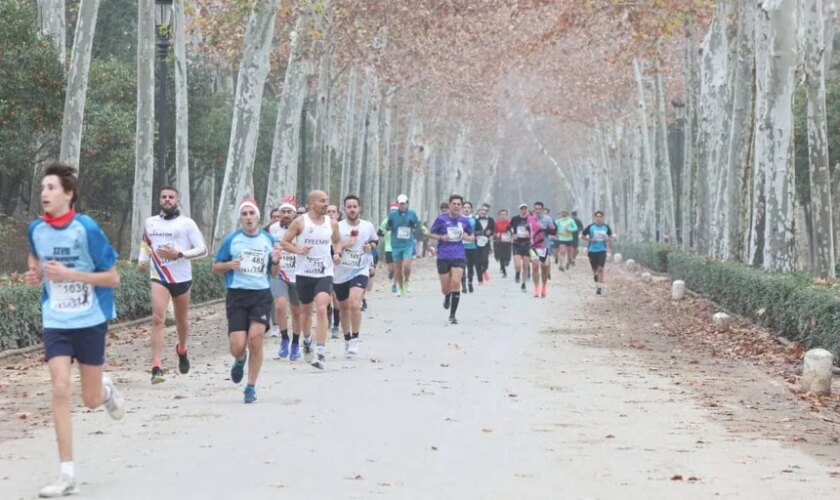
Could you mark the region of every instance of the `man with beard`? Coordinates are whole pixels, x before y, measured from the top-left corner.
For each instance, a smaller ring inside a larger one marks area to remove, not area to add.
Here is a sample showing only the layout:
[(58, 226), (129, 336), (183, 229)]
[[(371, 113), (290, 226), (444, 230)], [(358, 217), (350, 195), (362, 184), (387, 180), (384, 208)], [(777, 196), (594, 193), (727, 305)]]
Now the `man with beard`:
[(489, 205), (485, 203), (479, 210), (475, 228), (476, 244), (478, 251), (478, 268), (479, 286), (490, 280), (489, 271), (489, 258), (491, 247), (490, 242), (495, 230), (495, 222), (493, 218), (488, 216)]
[(341, 241), (341, 250), (339, 262), (335, 269), (334, 291), (340, 310), (340, 319), (345, 341), (345, 355), (351, 358), (359, 353), (358, 341), (361, 327), (361, 309), (363, 297), (368, 284), (370, 264), (368, 256), (378, 243), (378, 238), (375, 227), (371, 222), (360, 219), (361, 207), (359, 198), (354, 195), (347, 195), (344, 200), (345, 219), (338, 224)]
[(178, 338), (176, 351), (179, 361), (179, 372), (186, 375), (191, 367), (187, 354), (187, 340), (189, 323), (190, 289), (192, 276), (190, 260), (207, 255), (207, 250), (203, 236), (196, 224), (191, 218), (181, 215), (178, 204), (178, 191), (173, 187), (164, 185), (159, 192), (160, 213), (145, 220), (141, 248), (138, 259), (139, 269), (143, 273), (150, 269), (152, 314), (151, 337), (151, 351), (152, 357), (151, 382), (156, 385), (165, 381), (161, 365), (162, 359), (166, 313), (171, 298), (173, 304)]
[[(331, 297), (335, 264), (339, 263), (340, 247), (340, 236), (337, 222), (327, 216), (328, 196), (325, 191), (315, 190), (308, 195), (309, 211), (293, 221), (283, 238), (283, 250), (296, 254), (296, 282), (300, 301), (303, 332), (303, 348), (304, 360), (315, 368), (324, 369), (329, 320), (327, 314), (327, 310)], [(312, 320), (313, 308), (317, 316), (316, 331), (316, 343), (314, 353), (312, 343)]]
[(506, 268), (509, 264), (511, 259), (512, 245), (511, 221), (510, 221), (507, 210), (502, 209), (498, 213), (498, 218), (496, 219), (494, 231), (495, 236), (494, 249), (494, 254), (495, 258), (500, 264), (501, 272), (503, 277), (507, 277)]
[(238, 384), (243, 380), (246, 361), (248, 362), (248, 380), (244, 392), (244, 403), (249, 404), (257, 401), (255, 386), (262, 365), (264, 336), (269, 323), (273, 301), (270, 289), (270, 278), (277, 275), (280, 253), (274, 246), (274, 238), (259, 227), (260, 215), (256, 199), (244, 198), (238, 207), (241, 227), (225, 238), (216, 254), (212, 269), (214, 273), (224, 275), (226, 289), (226, 313), (228, 324), (229, 349), (235, 360), (230, 372), (231, 381)]
[[(283, 197), (279, 209), (279, 219), (269, 226), (269, 232), (275, 240), (275, 247), (280, 253), (278, 276), (271, 280), (271, 290), (274, 302), (275, 318), (280, 330), (281, 341), (277, 357), (283, 359), (288, 357), (291, 362), (300, 359), (300, 351), (299, 342), (301, 329), (300, 314), (300, 305), (295, 280), (295, 269), (296, 259), (294, 254), (282, 250), (282, 238), (296, 216), (295, 201), (293, 196)], [(290, 340), (288, 329), (287, 309), (291, 310), (292, 335)]]

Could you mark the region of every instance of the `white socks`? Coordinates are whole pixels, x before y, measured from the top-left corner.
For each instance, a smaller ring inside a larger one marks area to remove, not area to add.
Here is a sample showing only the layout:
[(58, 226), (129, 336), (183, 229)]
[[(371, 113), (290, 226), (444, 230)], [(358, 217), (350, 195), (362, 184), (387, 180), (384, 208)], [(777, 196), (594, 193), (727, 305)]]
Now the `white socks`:
[(74, 464), (73, 460), (68, 462), (61, 462), (60, 466), (61, 474), (62, 475), (70, 478), (74, 478)]

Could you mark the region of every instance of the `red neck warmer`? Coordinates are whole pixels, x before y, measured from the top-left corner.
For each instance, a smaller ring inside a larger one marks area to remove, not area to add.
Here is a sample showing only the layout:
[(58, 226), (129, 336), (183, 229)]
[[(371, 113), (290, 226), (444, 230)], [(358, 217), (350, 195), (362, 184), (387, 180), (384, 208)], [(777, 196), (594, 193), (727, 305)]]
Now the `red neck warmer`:
[(43, 215), (43, 220), (50, 225), (55, 228), (62, 228), (67, 226), (76, 214), (76, 213), (73, 207), (67, 213), (63, 215), (58, 217), (54, 217), (49, 214), (45, 212)]

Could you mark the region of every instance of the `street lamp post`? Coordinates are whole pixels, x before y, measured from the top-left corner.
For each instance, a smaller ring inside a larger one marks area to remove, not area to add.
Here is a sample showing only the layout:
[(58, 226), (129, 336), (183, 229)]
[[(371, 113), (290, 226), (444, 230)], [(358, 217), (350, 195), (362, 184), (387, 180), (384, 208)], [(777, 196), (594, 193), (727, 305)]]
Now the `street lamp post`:
[(166, 128), (167, 118), (166, 84), (167, 80), (167, 69), (166, 60), (169, 48), (169, 29), (171, 25), (173, 0), (155, 0), (155, 10), (157, 34), (157, 39), (156, 43), (158, 63), (157, 78), (157, 102), (156, 107), (158, 111), (158, 178), (160, 187), (168, 184), (166, 163), (167, 151), (167, 132)]

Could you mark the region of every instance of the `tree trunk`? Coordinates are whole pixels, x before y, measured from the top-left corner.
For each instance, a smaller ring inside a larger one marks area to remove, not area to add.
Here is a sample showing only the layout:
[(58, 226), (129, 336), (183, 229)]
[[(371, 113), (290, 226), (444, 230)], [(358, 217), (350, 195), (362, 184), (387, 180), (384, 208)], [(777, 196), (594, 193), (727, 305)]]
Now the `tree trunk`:
[(366, 136), (366, 149), (367, 153), (366, 170), (363, 180), (364, 184), (363, 202), (373, 210), (378, 212), (379, 182), (381, 163), (381, 141), (379, 121), (382, 98), (378, 79), (370, 68), (371, 91), (368, 132)]
[(413, 143), (415, 133), (418, 126), (416, 114), (416, 100), (412, 106), (407, 126), (405, 130), (405, 142), (403, 159), (400, 180), (400, 193), (406, 193), (409, 191), (411, 176), (411, 163), (414, 152)]
[(383, 130), (381, 175), (379, 179), (380, 185), (380, 195), (377, 201), (377, 210), (372, 210), (371, 213), (376, 214), (382, 213), (387, 209), (389, 196), (393, 196), (391, 187), (392, 181), (393, 160), (392, 156), (393, 146), (393, 113), (395, 88), (391, 85), (386, 92), (384, 104), (384, 117)]
[(751, 264), (773, 271), (789, 271), (795, 268), (795, 255), (793, 133), (793, 97), (795, 84), (797, 7), (796, 0), (767, 0), (760, 3), (756, 19), (756, 100), (754, 201), (750, 251)]
[(674, 239), (676, 232), (674, 188), (672, 178), (670, 156), (668, 145), (668, 130), (665, 103), (665, 88), (658, 58), (656, 62), (655, 91), (657, 104), (658, 144), (660, 162), (659, 169), (661, 175), (657, 176), (661, 190), (661, 208), (662, 212), (661, 221), (663, 232), (663, 242), (666, 234), (669, 239)]
[(827, 133), (825, 70), (825, 45), (823, 11), (823, 0), (801, 0), (801, 13), (804, 30), (802, 44), (804, 55), (804, 80), (807, 98), (807, 117), (810, 189), (811, 195), (811, 219), (813, 231), (813, 254), (815, 258), (815, 271), (822, 278), (835, 278), (835, 259), (833, 235), (833, 219)]
[(369, 115), (371, 79), (372, 73), (366, 69), (365, 76), (362, 87), (359, 111), (359, 121), (358, 130), (356, 138), (355, 166), (349, 171), (349, 190), (348, 194), (354, 194), (359, 197), (362, 185), (361, 182), (365, 172), (366, 151), (365, 146), (367, 142)]
[(290, 36), (290, 53), (284, 77), (284, 82), (277, 113), (275, 126), (263, 218), (268, 219), (271, 210), (285, 195), (298, 195), (298, 167), (300, 156), (300, 142), (303, 106), (306, 96), (308, 75), (306, 68), (308, 62), (302, 59), (303, 44), (300, 39), (307, 26), (306, 15), (301, 13)]
[(40, 20), (41, 29), (43, 33), (52, 39), (57, 56), (60, 63), (64, 68), (66, 60), (66, 39), (65, 16), (65, 0), (38, 0), (38, 9)]
[(135, 140), (136, 146), (135, 171), (133, 191), (130, 258), (135, 261), (139, 255), (140, 239), (145, 221), (151, 215), (154, 162), (153, 154), (154, 146), (154, 89), (155, 38), (156, 32), (153, 0), (138, 0), (137, 49), (137, 115)]
[(68, 75), (62, 127), (60, 161), (79, 167), (79, 163), (88, 77), (93, 43), (99, 7), (99, 0), (81, 0), (76, 27), (70, 65)]
[(179, 191), (180, 207), (181, 213), (186, 216), (191, 216), (191, 202), (189, 166), (189, 139), (188, 84), (187, 80), (188, 70), (188, 62), (186, 54), (186, 21), (184, 7), (184, 0), (174, 0), (173, 7), (174, 26), (175, 86), (176, 121), (175, 125), (176, 187)]
[(652, 183), (651, 174), (654, 170), (653, 159), (649, 134), (647, 104), (645, 94), (643, 78), (638, 60), (634, 58), (633, 63), (634, 71), (638, 92), (638, 102), (640, 126), (640, 143), (641, 161), (639, 175), (636, 179), (639, 184), (639, 188), (636, 199), (641, 221), (640, 234), (643, 241), (654, 241), (654, 191)]
[(684, 74), (685, 82), (684, 149), (681, 206), (681, 234), (682, 248), (687, 249), (693, 246), (693, 221), (696, 214), (695, 205), (696, 193), (696, 175), (695, 142), (697, 138), (696, 133), (696, 117), (697, 101), (696, 97), (697, 79), (696, 49), (694, 32), (690, 27), (685, 40), (685, 53)]
[(353, 160), (353, 150), (355, 126), (355, 99), (357, 80), (357, 72), (355, 67), (352, 67), (350, 71), (346, 104), (345, 127), (345, 131), (342, 152), (342, 162), (340, 186), (340, 197), (342, 198), (349, 194), (351, 167)]
[(269, 68), (269, 56), (274, 30), (275, 20), (280, 0), (256, 0), (246, 28), (244, 49), (240, 65), (234, 104), (231, 133), (224, 177), (218, 209), (213, 243), (214, 249), (223, 238), (237, 227), (239, 219), (237, 207), (242, 197), (253, 194), (253, 180), (252, 176), (257, 142), (264, 84)]

